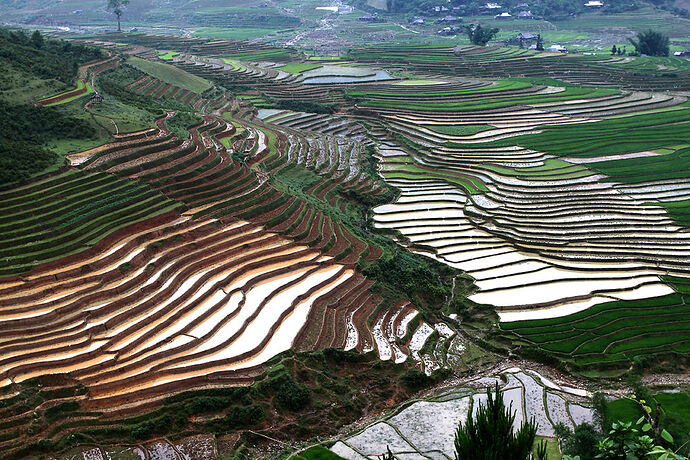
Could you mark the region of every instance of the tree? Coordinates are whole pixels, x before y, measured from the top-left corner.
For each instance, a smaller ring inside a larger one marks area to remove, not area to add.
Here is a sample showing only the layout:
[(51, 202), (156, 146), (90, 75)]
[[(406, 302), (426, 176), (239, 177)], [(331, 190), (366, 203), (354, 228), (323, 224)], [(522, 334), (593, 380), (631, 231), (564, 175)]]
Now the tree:
[(614, 55), (616, 55), (618, 51), (615, 45), (613, 45), (611, 50), (611, 54)]
[[(506, 409), (502, 394), (497, 382), (493, 394), (489, 387), (486, 392), (488, 397), (486, 405), (480, 403), (475, 417), (472, 416), (472, 409), (469, 409), (466, 424), (460, 423), (455, 436), (456, 460), (528, 460), (533, 458), (532, 453), (536, 436), (537, 426), (533, 419), (524, 422), (517, 432), (513, 432), (513, 426), (516, 414), (511, 405)], [(545, 460), (545, 444), (541, 444), (538, 449), (539, 453), (536, 458)]]
[(652, 56), (667, 56), (669, 53), (669, 38), (661, 33), (650, 29), (646, 31), (637, 33), (637, 41), (630, 38), (627, 38), (635, 48), (636, 53)]
[(476, 45), (484, 46), (499, 32), (499, 28), (482, 28), (482, 26), (478, 24), (478, 25), (471, 24), (464, 26), (464, 29), (469, 38), (471, 42)]
[(44, 39), (42, 35), (39, 30), (35, 30), (31, 36), (31, 40), (32, 44), (35, 48), (42, 48), (44, 44)]
[(117, 16), (118, 26), (118, 32), (121, 32), (121, 23), (120, 25), (121, 18), (122, 13), (123, 15), (123, 10), (130, 2), (130, 0), (108, 0), (107, 9), (112, 11)]
[(536, 50), (540, 51), (544, 51), (543, 40), (540, 34), (538, 34), (537, 37), (536, 46)]
[(597, 445), (603, 436), (598, 432), (594, 426), (588, 423), (584, 423), (577, 425), (573, 431), (563, 423), (560, 423), (555, 426), (557, 436), (561, 444), (563, 453), (567, 455), (575, 455), (579, 456), (580, 460), (593, 460), (599, 452)]

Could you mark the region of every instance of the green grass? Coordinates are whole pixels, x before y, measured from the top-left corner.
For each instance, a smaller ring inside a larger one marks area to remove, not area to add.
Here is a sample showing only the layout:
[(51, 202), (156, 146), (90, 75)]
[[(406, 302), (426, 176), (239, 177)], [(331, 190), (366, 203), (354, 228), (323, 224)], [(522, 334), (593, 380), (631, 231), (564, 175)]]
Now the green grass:
[(135, 57), (130, 57), (127, 62), (133, 66), (146, 73), (167, 83), (172, 84), (196, 93), (201, 93), (206, 90), (211, 88), (211, 83), (207, 80), (187, 72), (174, 66), (158, 62), (153, 62)]
[(245, 27), (230, 28), (210, 27), (199, 27), (194, 29), (196, 35), (203, 37), (207, 37), (234, 40), (246, 40), (266, 36), (284, 33), (286, 29), (257, 28)]
[(425, 127), (433, 131), (441, 134), (445, 134), (457, 136), (467, 136), (479, 133), (488, 130), (495, 129), (491, 126), (487, 125), (426, 125)]
[(300, 455), (293, 457), (293, 459), (298, 460), (343, 460), (343, 458), (339, 456), (322, 446), (314, 446), (301, 453)]
[[(516, 334), (519, 338), (546, 352), (569, 359), (578, 364), (587, 365), (616, 361), (629, 362), (634, 356), (673, 352), (687, 353), (687, 340), (690, 335), (690, 306), (686, 305), (689, 299), (687, 295), (671, 294), (666, 296), (630, 301), (618, 301), (599, 304), (583, 311), (562, 317), (549, 319), (521, 321), (501, 324), (503, 330)], [(675, 279), (666, 277), (666, 281), (673, 285)]]
[(178, 52), (170, 51), (158, 51), (158, 55), (159, 59), (168, 61), (173, 59), (173, 57), (179, 55), (179, 53)]
[(548, 460), (559, 460), (562, 458), (558, 446), (558, 441), (556, 438), (552, 438), (543, 436), (537, 436), (535, 440), (535, 446), (539, 444), (544, 439), (547, 443), (547, 456)]
[(277, 68), (289, 73), (296, 74), (322, 67), (320, 64), (304, 63), (291, 63)]
[(608, 425), (618, 420), (626, 422), (634, 422), (637, 420), (643, 415), (642, 410), (638, 404), (628, 399), (622, 398), (610, 402), (607, 406), (605, 417), (605, 423)]
[(72, 89), (45, 99), (48, 99), (62, 95), (64, 94), (83, 89), (86, 87), (86, 91), (83, 93), (77, 94), (53, 103), (47, 104), (45, 105), (48, 107), (60, 105), (68, 103), (78, 99), (89, 94), (93, 93), (93, 89), (90, 83), (82, 80), (78, 80), (76, 87)]

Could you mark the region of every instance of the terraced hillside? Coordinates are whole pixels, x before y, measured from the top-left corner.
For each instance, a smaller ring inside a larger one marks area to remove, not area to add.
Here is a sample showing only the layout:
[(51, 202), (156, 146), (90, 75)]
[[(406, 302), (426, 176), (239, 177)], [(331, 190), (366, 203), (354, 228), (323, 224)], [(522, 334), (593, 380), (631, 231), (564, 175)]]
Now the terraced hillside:
[[(3, 412), (13, 420), (0, 428), (0, 451), (17, 457), (37, 449), (46, 441), (60, 443), (96, 418), (122, 424), (124, 415), (145, 414), (177, 392), (250, 384), (264, 375), (266, 362), (288, 350), (309, 351), (335, 348), (373, 354), (382, 360), (401, 363), (409, 357), (420, 366), (440, 366), (417, 354), (422, 346), (414, 333), (434, 323), (434, 317), (419, 321), (420, 310), (454, 292), (454, 271), (408, 256), (409, 270), (421, 270), (437, 291), (430, 293), (421, 286), (398, 287), (375, 270), (388, 263), (400, 249), (368, 227), (367, 205), (388, 201), (393, 195), (376, 173), (372, 155), (374, 144), (361, 125), (332, 117), (275, 111), (276, 124), (258, 117), (254, 108), (218, 86), (212, 86), (203, 71), (196, 76), (183, 70), (190, 67), (208, 68), (206, 61), (176, 67), (112, 55), (109, 59), (82, 68), (82, 81), (89, 75), (89, 87), (99, 92), (105, 105), (114, 100), (140, 107), (168, 107), (147, 130), (115, 134), (107, 144), (67, 155), (63, 169), (0, 192), (1, 234), (0, 305)], [(37, 426), (24, 413), (37, 402), (25, 402), (22, 395), (48, 374), (69, 376), (52, 384), (63, 397), (56, 407), (65, 408), (65, 420), (48, 409), (55, 404), (48, 397), (43, 418)], [(43, 101), (47, 104), (80, 104), (81, 88)], [(149, 52), (135, 46), (128, 51), (149, 58)], [(122, 433), (105, 431), (98, 436), (121, 438)], [(133, 437), (142, 427), (129, 424)]]
[[(463, 49), (459, 58), (447, 50), (427, 48), (409, 57), (406, 76), (387, 64), (384, 71), (372, 62), (380, 50), (359, 51), (327, 65), (297, 62), (294, 52), (243, 43), (132, 35), (131, 45), (89, 40), (109, 52), (107, 59), (83, 67), (83, 87), (41, 101), (69, 107), (82, 103), (86, 83), (103, 99), (78, 106), (95, 116), (98, 103), (155, 117), (153, 125), (126, 133), (112, 117), (115, 132), (107, 143), (67, 154), (63, 168), (0, 191), (0, 377), (1, 451), (15, 457), (75, 445), (205, 431), (221, 433), (253, 427), (271, 438), (310, 438), (330, 426), (315, 411), (339, 427), (450, 374), (469, 372), (510, 352), (564, 363), (563, 369), (598, 376), (619, 374), (641, 359), (687, 358), (688, 215), (690, 186), (687, 175), (689, 104), (683, 92), (653, 92), (668, 85), (646, 86), (614, 62), (600, 64), (612, 74), (603, 87), (561, 82), (532, 68), (541, 78), (488, 79), (485, 74), (450, 76), (463, 61), (468, 69), (494, 55), (500, 63), (561, 60), (520, 51)], [(382, 396), (376, 403), (365, 402), (357, 384), (338, 386), (337, 380), (360, 373), (366, 389)]]

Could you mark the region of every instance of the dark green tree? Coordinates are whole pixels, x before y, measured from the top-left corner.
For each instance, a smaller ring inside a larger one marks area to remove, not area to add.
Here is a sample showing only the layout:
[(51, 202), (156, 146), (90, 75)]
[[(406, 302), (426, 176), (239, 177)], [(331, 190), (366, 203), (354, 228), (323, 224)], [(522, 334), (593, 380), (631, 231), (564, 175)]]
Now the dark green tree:
[(40, 31), (36, 30), (35, 30), (31, 36), (31, 40), (32, 44), (34, 47), (39, 49), (43, 47), (44, 43), (44, 39)]
[(540, 34), (537, 35), (536, 50), (540, 51), (544, 51), (543, 40)]
[(650, 29), (649, 30), (637, 33), (637, 40), (629, 38), (630, 43), (635, 47), (636, 53), (651, 56), (667, 56), (669, 53), (669, 38), (661, 33)]
[(478, 24), (477, 25), (472, 24), (464, 26), (465, 32), (472, 43), (476, 45), (484, 46), (499, 32), (499, 28), (482, 28), (482, 26)]
[(130, 0), (108, 0), (107, 9), (112, 11), (117, 16), (118, 26), (118, 32), (121, 32), (121, 17), (124, 11), (124, 9), (130, 2)]
[(594, 426), (588, 423), (583, 423), (575, 427), (574, 431), (564, 424), (560, 423), (556, 425), (556, 433), (561, 443), (563, 454), (574, 456), (579, 456), (580, 460), (593, 460), (599, 452), (597, 445), (603, 436), (598, 432)]
[(611, 50), (611, 54), (614, 55), (616, 55), (618, 51), (615, 45), (613, 45)]
[[(466, 424), (460, 423), (455, 436), (456, 460), (528, 460), (532, 458), (532, 450), (535, 442), (537, 426), (533, 419), (526, 421), (515, 433), (513, 429), (516, 413), (512, 408), (512, 403), (507, 409), (503, 401), (503, 396), (497, 382), (493, 393), (487, 387), (487, 404), (480, 404), (475, 417), (472, 416), (472, 409), (469, 410)], [(542, 445), (536, 458), (545, 459), (544, 446)]]

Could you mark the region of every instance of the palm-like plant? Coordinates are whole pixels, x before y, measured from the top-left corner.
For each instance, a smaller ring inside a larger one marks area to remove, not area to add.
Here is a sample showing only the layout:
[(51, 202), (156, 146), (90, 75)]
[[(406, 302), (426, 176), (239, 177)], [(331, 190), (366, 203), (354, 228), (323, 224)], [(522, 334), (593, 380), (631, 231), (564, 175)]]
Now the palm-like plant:
[[(512, 408), (512, 403), (507, 409), (504, 403), (502, 393), (497, 382), (494, 393), (487, 387), (487, 404), (480, 404), (475, 417), (472, 417), (471, 407), (468, 413), (467, 422), (459, 424), (455, 438), (456, 460), (528, 460), (532, 458), (532, 451), (536, 436), (537, 426), (533, 419), (526, 421), (516, 432), (512, 431), (516, 412)], [(542, 446), (539, 458), (545, 459), (545, 446)]]

